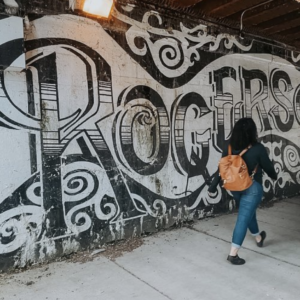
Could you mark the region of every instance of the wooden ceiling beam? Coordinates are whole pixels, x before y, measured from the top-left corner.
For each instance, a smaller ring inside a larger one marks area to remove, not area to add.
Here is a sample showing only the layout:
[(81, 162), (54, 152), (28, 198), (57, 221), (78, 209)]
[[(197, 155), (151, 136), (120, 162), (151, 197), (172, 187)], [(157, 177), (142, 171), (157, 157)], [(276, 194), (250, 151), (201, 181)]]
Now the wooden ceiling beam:
[(295, 2), (288, 2), (287, 4), (287, 0), (279, 0), (270, 3), (270, 6), (266, 5), (261, 8), (265, 8), (259, 12), (246, 16), (244, 20), (248, 23), (257, 24), (279, 17), (292, 12), (299, 9), (299, 3)]
[(284, 31), (289, 30), (296, 27), (300, 26), (300, 17), (297, 18), (291, 19), (290, 19), (286, 21), (282, 21), (281, 23), (273, 23), (275, 24), (271, 27), (267, 29), (264, 28), (262, 29), (264, 33), (271, 34), (277, 34)]
[(237, 0), (202, 0), (202, 1), (198, 3), (195, 5), (195, 9), (196, 9), (202, 12), (212, 15), (212, 13), (211, 13), (213, 10), (218, 8), (218, 7), (226, 5), (231, 2)]
[[(287, 34), (289, 35), (284, 35), (283, 38), (284, 40), (289, 42), (290, 43), (291, 43), (296, 40), (299, 40), (300, 38), (300, 25), (299, 27), (295, 27), (295, 31), (296, 29), (295, 33)], [(282, 33), (281, 35), (283, 35)]]
[(300, 7), (299, 6), (298, 10), (285, 14), (282, 15), (275, 18), (270, 19), (270, 20), (259, 23), (259, 27), (266, 30), (279, 26), (284, 23), (289, 22), (292, 20), (299, 18)]
[(281, 35), (284, 35), (284, 37), (289, 38), (289, 37), (294, 35), (297, 34), (300, 36), (300, 27), (298, 26), (294, 26), (296, 27), (290, 28), (280, 32)]
[(187, 0), (181, 1), (183, 0), (172, 0), (172, 2), (173, 2), (175, 6), (184, 8), (193, 6), (204, 1), (205, 0)]
[[(251, 25), (255, 25), (269, 20), (283, 15), (291, 12), (297, 9), (299, 9), (299, 4), (296, 2), (291, 2), (288, 0), (276, 0), (274, 1), (266, 4), (260, 7), (255, 8), (246, 12), (244, 15), (243, 20), (245, 25), (249, 24)], [(230, 20), (231, 19), (239, 21), (242, 13), (244, 12), (242, 11), (238, 11), (240, 12), (234, 14), (230, 16)]]
[(250, 8), (260, 4), (266, 1), (267, 0), (256, 0), (246, 1), (236, 0), (232, 0), (226, 4), (218, 7), (210, 11), (210, 14), (217, 17), (222, 18), (226, 18), (238, 12), (243, 11)]
[(293, 45), (299, 52), (300, 48), (300, 41), (297, 41), (293, 43)]

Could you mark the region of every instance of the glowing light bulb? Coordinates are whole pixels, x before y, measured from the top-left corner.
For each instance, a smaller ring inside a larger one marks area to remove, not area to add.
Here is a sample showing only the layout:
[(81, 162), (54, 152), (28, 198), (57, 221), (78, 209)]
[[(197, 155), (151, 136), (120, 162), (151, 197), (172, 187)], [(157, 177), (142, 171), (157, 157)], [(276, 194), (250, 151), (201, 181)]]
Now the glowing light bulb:
[(113, 0), (85, 0), (83, 8), (83, 11), (88, 13), (94, 15), (107, 18), (109, 17), (113, 4)]

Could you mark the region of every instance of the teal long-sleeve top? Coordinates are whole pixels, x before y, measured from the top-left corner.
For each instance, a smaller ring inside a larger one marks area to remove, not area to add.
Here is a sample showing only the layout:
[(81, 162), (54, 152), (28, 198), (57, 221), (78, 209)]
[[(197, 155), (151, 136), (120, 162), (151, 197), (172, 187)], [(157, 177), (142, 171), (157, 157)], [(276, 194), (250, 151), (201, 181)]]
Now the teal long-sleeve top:
[[(267, 175), (273, 179), (277, 179), (277, 174), (271, 161), (269, 157), (266, 149), (261, 143), (257, 142), (256, 144), (252, 145), (252, 147), (242, 156), (248, 168), (249, 174), (251, 175), (257, 165), (257, 170), (255, 175), (253, 179), (262, 185), (262, 181), (263, 171), (267, 173)], [(218, 185), (221, 179), (220, 175), (214, 176), (214, 178), (208, 190), (211, 193), (215, 193), (217, 189), (217, 185)], [(223, 152), (222, 157), (228, 156), (228, 145)], [(238, 155), (242, 150), (232, 150), (232, 155)]]

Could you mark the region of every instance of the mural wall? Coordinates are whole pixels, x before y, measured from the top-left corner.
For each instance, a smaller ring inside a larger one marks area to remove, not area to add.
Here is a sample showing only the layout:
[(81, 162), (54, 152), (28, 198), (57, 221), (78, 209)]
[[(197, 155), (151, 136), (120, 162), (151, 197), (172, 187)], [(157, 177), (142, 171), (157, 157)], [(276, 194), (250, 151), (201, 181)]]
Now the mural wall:
[(1, 138), (0, 207), (0, 269), (29, 264), (115, 240), (168, 227), (188, 219), (198, 218), (231, 208), (231, 196), (220, 188), (214, 199), (207, 195), (208, 183), (215, 174), (225, 140), (229, 138), (234, 123), (243, 116), (253, 117), (258, 127), (260, 140), (267, 148), (279, 174), (277, 182), (264, 176), (264, 201), (295, 195), (299, 190), (300, 181), (299, 138), (300, 116), (300, 54), (255, 39), (242, 39), (222, 33), (214, 34), (203, 24), (168, 19), (162, 14), (129, 6), (118, 6), (114, 12), (112, 26), (72, 14), (53, 16), (35, 17), (17, 34), (12, 34), (23, 20), (13, 17), (0, 17), (0, 133)]

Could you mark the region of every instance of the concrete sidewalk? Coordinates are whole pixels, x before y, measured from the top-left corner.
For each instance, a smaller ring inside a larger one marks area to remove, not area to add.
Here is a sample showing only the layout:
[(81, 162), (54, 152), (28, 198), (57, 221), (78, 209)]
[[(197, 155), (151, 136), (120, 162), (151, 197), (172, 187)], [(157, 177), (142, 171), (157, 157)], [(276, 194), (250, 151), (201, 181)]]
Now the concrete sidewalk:
[(195, 223), (193, 227), (167, 231), (145, 238), (142, 246), (112, 261), (100, 255), (91, 262), (82, 263), (55, 263), (15, 275), (11, 275), (0, 278), (0, 300), (18, 299), (27, 300), (40, 300), (44, 299), (55, 300), (86, 300), (95, 299), (112, 300), (116, 299), (163, 300), (194, 300), (198, 299), (207, 300), (217, 300), (278, 299), (293, 300), (300, 299), (300, 198), (295, 198), (282, 201), (269, 208), (259, 209), (258, 214), (260, 229), (267, 231), (267, 237), (264, 248), (258, 248), (249, 234), (239, 255), (247, 260), (245, 266), (233, 266), (226, 261), (236, 214), (225, 215), (217, 218), (206, 219)]

